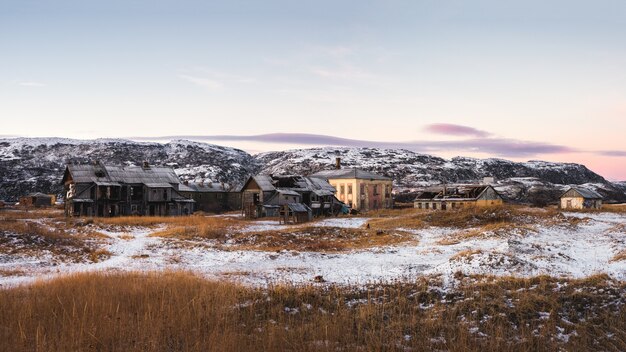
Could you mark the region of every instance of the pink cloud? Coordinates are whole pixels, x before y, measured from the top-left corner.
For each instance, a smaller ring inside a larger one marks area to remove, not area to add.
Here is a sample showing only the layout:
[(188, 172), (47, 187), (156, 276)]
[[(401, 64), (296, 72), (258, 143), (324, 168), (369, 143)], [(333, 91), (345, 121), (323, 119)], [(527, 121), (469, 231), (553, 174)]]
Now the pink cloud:
[(461, 136), (469, 136), (482, 138), (487, 137), (491, 134), (489, 133), (472, 127), (460, 125), (444, 123), (438, 123), (427, 125), (423, 130), (433, 133), (448, 135)]

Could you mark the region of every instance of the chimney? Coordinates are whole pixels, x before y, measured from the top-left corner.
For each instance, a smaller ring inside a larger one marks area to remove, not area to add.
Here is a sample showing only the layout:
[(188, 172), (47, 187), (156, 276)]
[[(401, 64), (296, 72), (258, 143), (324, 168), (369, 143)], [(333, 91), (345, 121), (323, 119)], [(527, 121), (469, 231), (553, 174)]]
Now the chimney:
[(189, 181), (188, 180), (184, 180), (183, 183), (184, 185), (188, 185), (189, 183)]
[(143, 161), (143, 166), (141, 166), (145, 169), (149, 169), (150, 167), (149, 162), (147, 161)]
[(100, 165), (100, 161), (99, 160), (95, 160), (94, 162), (93, 160), (93, 165), (96, 166)]
[(341, 169), (341, 158), (337, 157), (336, 160), (335, 167), (337, 170)]

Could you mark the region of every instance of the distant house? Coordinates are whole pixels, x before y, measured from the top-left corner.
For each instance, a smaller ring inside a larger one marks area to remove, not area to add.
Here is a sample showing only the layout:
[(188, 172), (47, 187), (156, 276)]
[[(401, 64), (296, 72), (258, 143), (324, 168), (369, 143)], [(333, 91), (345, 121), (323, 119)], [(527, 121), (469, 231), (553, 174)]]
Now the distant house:
[(182, 195), (195, 201), (195, 211), (201, 211), (211, 213), (219, 213), (228, 211), (241, 210), (241, 192), (230, 189), (227, 185), (222, 183), (188, 182), (184, 182), (180, 185), (179, 190)]
[(20, 206), (29, 207), (46, 207), (54, 205), (56, 201), (56, 197), (57, 196), (38, 192), (36, 193), (32, 193), (26, 196), (19, 198), (19, 202)]
[(414, 202), (414, 208), (421, 209), (431, 209), (448, 210), (461, 208), (469, 206), (484, 206), (499, 205), (503, 204), (503, 199), (493, 187), (489, 185), (453, 185), (451, 186), (435, 187), (426, 190), (419, 193)]
[(334, 196), (335, 190), (326, 180), (299, 176), (256, 175), (248, 178), (241, 190), (241, 197), (242, 211), (245, 216), (251, 218), (280, 216), (282, 206), (292, 204), (303, 204), (311, 210), (312, 216), (319, 216), (330, 215), (337, 212), (340, 207), (340, 203)]
[(76, 165), (67, 165), (61, 182), (66, 190), (65, 209), (66, 216), (85, 216), (108, 217), (127, 215), (148, 215), (152, 216), (185, 215), (192, 213), (194, 201), (181, 195), (179, 189), (181, 184), (173, 169), (169, 167), (157, 167), (151, 166), (145, 161), (142, 166), (110, 166), (96, 162), (92, 164)]
[(337, 157), (336, 164), (336, 168), (332, 170), (326, 170), (318, 172), (310, 176), (312, 178), (320, 178), (328, 181), (336, 191), (335, 195), (337, 199), (348, 205), (353, 209), (361, 211), (366, 211), (380, 209), (392, 208), (393, 204), (392, 191), (393, 183), (391, 178), (360, 169), (356, 168), (341, 168), (341, 160)]
[(603, 197), (598, 193), (592, 190), (587, 189), (579, 187), (570, 187), (560, 198), (560, 207), (563, 209), (599, 209), (602, 207)]

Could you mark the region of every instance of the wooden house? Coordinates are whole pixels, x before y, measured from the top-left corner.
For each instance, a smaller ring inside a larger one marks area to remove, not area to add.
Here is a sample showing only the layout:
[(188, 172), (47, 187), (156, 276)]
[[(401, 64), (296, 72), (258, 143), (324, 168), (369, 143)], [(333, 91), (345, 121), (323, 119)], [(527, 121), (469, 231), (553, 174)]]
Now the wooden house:
[(326, 180), (297, 176), (286, 176), (258, 175), (249, 177), (242, 188), (241, 195), (242, 212), (246, 217), (255, 218), (268, 216), (273, 217), (280, 216), (281, 206), (289, 204), (303, 204), (311, 209), (312, 216), (322, 216), (336, 213), (340, 203), (334, 196), (335, 190)]
[(592, 190), (584, 188), (578, 187), (570, 187), (560, 198), (560, 208), (565, 209), (602, 209), (603, 198), (600, 194)]
[(62, 181), (66, 191), (65, 204), (65, 210), (66, 216), (86, 216), (107, 217), (133, 215), (165, 216), (170, 215), (187, 215), (192, 213), (194, 201), (181, 195), (179, 188), (181, 184), (173, 169), (168, 167), (157, 167), (151, 166), (145, 161), (142, 166), (109, 166), (96, 162), (92, 164), (76, 165), (67, 165)]
[(312, 220), (313, 216), (312, 209), (306, 205), (301, 203), (291, 203), (280, 206), (279, 223), (284, 224), (293, 224), (304, 223)]
[(19, 202), (20, 206), (27, 207), (46, 207), (53, 206), (56, 202), (56, 197), (57, 196), (38, 192), (36, 193), (32, 193), (26, 196), (19, 198)]
[(326, 180), (336, 191), (335, 195), (337, 199), (346, 204), (353, 209), (364, 211), (393, 208), (393, 202), (392, 191), (393, 183), (391, 178), (356, 168), (341, 168), (341, 161), (337, 157), (336, 164), (336, 168), (332, 170), (326, 170), (318, 172), (310, 176), (312, 178), (318, 178)]
[(503, 199), (493, 187), (489, 185), (449, 185), (451, 186), (433, 187), (419, 193), (414, 202), (414, 207), (418, 209), (430, 209), (449, 210), (461, 208), (469, 206), (490, 206), (503, 204)]
[(241, 193), (237, 190), (233, 190), (223, 183), (199, 182), (185, 182), (180, 186), (179, 190), (182, 195), (195, 201), (194, 210), (210, 213), (219, 213), (241, 209)]

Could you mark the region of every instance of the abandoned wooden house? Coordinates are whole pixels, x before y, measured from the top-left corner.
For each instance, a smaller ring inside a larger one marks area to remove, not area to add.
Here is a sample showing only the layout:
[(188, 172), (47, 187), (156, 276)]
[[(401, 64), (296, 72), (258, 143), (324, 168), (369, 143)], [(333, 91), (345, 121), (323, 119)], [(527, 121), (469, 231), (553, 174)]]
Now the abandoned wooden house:
[(179, 188), (181, 195), (194, 200), (195, 204), (194, 210), (210, 213), (219, 213), (241, 209), (241, 193), (237, 190), (232, 189), (223, 183), (201, 182), (189, 182), (185, 181)]
[(67, 165), (62, 181), (66, 191), (65, 206), (65, 216), (86, 216), (107, 217), (127, 215), (147, 215), (154, 216), (185, 215), (193, 213), (194, 201), (181, 195), (179, 189), (181, 184), (173, 169), (169, 167), (157, 167), (151, 166), (145, 161), (142, 166), (109, 166), (96, 162), (92, 164), (74, 165)]
[(313, 216), (311, 208), (304, 204), (300, 203), (291, 203), (280, 206), (279, 221), (280, 224), (293, 224), (304, 223), (312, 220)]
[(341, 208), (341, 203), (334, 197), (335, 189), (325, 180), (300, 176), (286, 176), (259, 175), (249, 177), (242, 188), (241, 193), (242, 212), (247, 218), (270, 217), (280, 216), (281, 206), (291, 204), (303, 204), (310, 208), (313, 217), (336, 214)]
[(570, 187), (560, 198), (560, 208), (565, 209), (602, 209), (603, 198), (600, 194), (595, 191), (589, 189), (578, 187)]
[(433, 209), (446, 210), (457, 209), (469, 206), (486, 206), (499, 205), (503, 204), (503, 200), (499, 193), (490, 185), (452, 185), (448, 186), (433, 187), (419, 193), (414, 202), (414, 207), (418, 209)]
[(37, 193), (32, 193), (25, 196), (19, 198), (19, 205), (23, 207), (46, 207), (53, 206), (56, 202), (56, 195), (47, 194), (36, 192)]
[(312, 178), (320, 178), (325, 180), (336, 189), (335, 197), (353, 209), (364, 211), (393, 208), (393, 203), (392, 191), (393, 183), (391, 178), (356, 168), (341, 168), (341, 160), (337, 157), (336, 162), (335, 169), (321, 171), (309, 176)]

